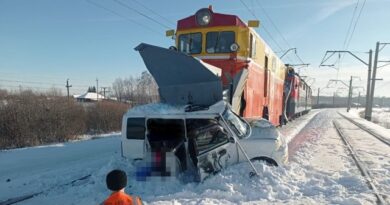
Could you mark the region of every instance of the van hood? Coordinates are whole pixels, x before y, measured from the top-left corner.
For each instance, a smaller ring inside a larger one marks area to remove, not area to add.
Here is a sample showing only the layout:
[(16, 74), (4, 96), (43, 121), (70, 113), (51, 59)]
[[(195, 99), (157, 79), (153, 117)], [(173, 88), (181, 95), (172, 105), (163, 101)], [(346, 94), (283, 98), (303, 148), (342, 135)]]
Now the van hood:
[(218, 68), (186, 54), (178, 51), (142, 43), (134, 49), (139, 52), (146, 66), (158, 85), (159, 89), (159, 93), (162, 101), (170, 104), (183, 105), (192, 104), (209, 106), (221, 100), (222, 100), (222, 82), (220, 78), (221, 73), (221, 69)]

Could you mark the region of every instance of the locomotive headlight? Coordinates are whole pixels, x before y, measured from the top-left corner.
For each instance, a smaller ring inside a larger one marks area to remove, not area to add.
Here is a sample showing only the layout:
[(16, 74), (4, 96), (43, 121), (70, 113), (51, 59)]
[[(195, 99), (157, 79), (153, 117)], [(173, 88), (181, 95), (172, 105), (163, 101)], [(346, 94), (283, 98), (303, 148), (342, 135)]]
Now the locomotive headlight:
[(198, 10), (196, 13), (196, 18), (197, 24), (201, 26), (205, 26), (209, 24), (211, 21), (211, 11), (209, 10), (210, 9), (205, 8)]
[(231, 43), (230, 50), (233, 52), (235, 52), (239, 50), (239, 45), (237, 43), (233, 43), (232, 45)]

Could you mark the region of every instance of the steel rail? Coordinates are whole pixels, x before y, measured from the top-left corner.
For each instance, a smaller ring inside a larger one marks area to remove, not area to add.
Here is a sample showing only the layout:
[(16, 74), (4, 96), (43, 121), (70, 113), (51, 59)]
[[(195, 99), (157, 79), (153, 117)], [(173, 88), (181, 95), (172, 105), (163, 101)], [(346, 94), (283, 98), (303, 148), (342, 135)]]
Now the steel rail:
[(390, 140), (385, 138), (382, 136), (365, 127), (359, 123), (354, 120), (353, 120), (350, 118), (349, 118), (343, 114), (342, 115), (339, 111), (338, 114), (342, 116), (342, 117), (346, 119), (361, 129), (373, 136), (382, 142), (389, 146), (390, 146)]
[(367, 183), (369, 187), (373, 192), (377, 199), (377, 204), (382, 205), (383, 205), (387, 204), (378, 190), (374, 183), (374, 180), (371, 175), (369, 171), (365, 165), (359, 158), (356, 152), (353, 148), (352, 146), (347, 139), (347, 136), (342, 132), (338, 121), (333, 120), (333, 124), (337, 132), (344, 143), (348, 149), (354, 161), (362, 175), (366, 180)]

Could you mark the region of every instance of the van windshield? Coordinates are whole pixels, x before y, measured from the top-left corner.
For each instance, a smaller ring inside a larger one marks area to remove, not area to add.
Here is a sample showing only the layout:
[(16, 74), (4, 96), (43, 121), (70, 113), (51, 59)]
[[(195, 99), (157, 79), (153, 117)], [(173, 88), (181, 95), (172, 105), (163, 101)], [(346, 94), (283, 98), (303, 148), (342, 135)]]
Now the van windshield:
[(243, 138), (247, 136), (249, 132), (249, 128), (247, 124), (230, 110), (231, 109), (228, 109), (224, 112), (223, 117), (238, 137), (242, 139)]

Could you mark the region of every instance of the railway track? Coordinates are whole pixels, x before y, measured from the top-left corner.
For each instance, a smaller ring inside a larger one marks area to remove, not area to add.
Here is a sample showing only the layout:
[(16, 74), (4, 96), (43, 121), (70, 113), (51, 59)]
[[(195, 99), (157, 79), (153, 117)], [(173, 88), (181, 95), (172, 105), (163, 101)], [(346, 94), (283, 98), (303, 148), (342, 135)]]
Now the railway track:
[[(384, 197), (387, 197), (387, 195), (383, 193), (379, 190), (377, 185), (379, 184), (376, 180), (376, 179), (369, 166), (362, 160), (362, 156), (353, 144), (351, 138), (351, 136), (347, 135), (345, 131), (342, 130), (352, 130), (350, 129), (341, 127), (340, 121), (336, 120), (333, 120), (333, 123), (336, 130), (343, 142), (346, 146), (348, 150), (356, 165), (361, 173), (361, 174), (365, 179), (368, 186), (370, 188), (377, 199), (377, 204), (382, 205), (388, 204), (385, 199)], [(375, 135), (375, 136), (360, 125), (358, 125), (346, 117), (339, 113), (342, 117), (349, 121), (361, 130), (365, 131), (367, 133), (371, 136), (373, 136), (381, 142), (387, 145), (389, 145), (387, 143), (383, 141)]]
[(344, 115), (339, 112), (337, 113), (340, 115), (345, 119), (352, 123), (358, 127), (371, 135), (384, 143), (389, 146), (390, 146), (390, 140), (385, 138), (382, 136), (363, 126), (359, 123), (352, 119), (347, 117), (347, 116)]

